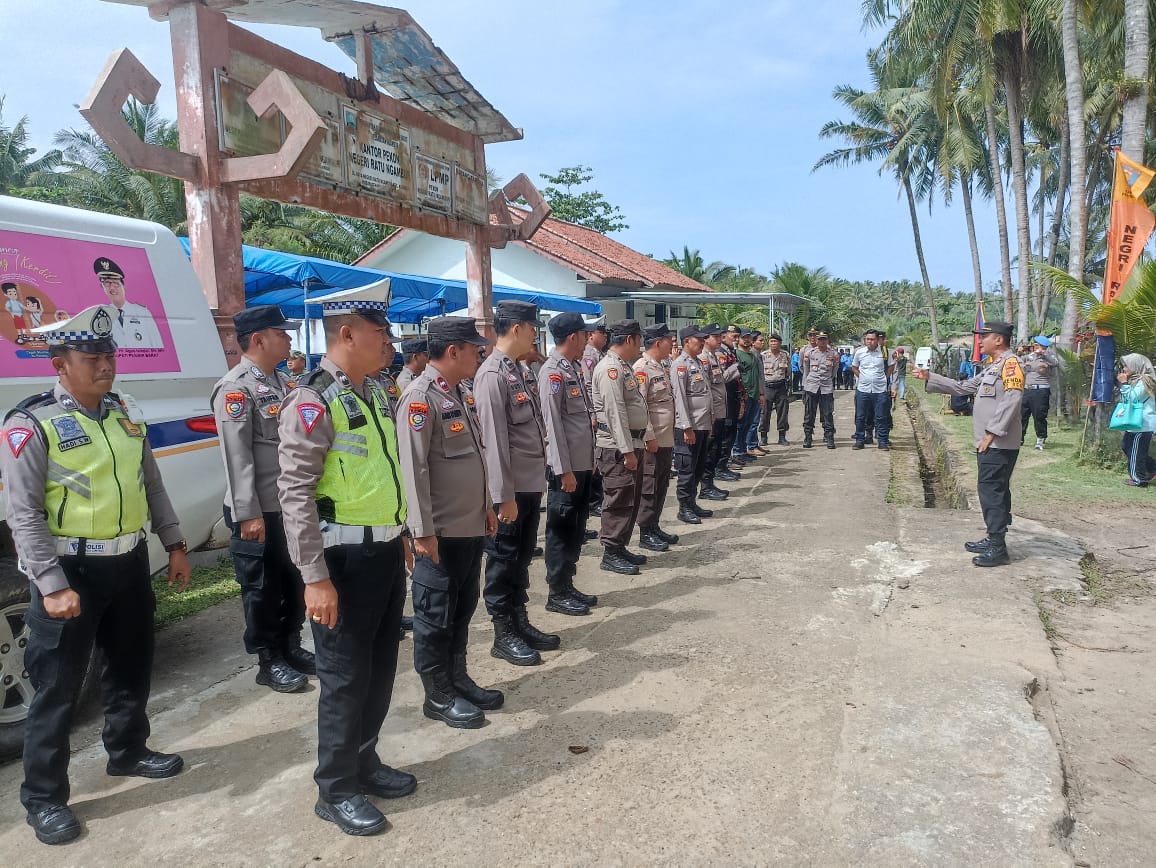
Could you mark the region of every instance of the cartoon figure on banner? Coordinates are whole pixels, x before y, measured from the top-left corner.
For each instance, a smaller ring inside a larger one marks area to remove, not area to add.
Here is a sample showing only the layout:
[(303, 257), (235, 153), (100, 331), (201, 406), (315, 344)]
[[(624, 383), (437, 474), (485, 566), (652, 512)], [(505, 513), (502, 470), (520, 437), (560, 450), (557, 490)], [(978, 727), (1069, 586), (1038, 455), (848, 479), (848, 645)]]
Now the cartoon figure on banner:
[(5, 298), (4, 303), (6, 312), (11, 316), (13, 327), (16, 333), (15, 343), (22, 344), (29, 339), (29, 333), (25, 315), (25, 307), (20, 299), (17, 285), (12, 282), (4, 282), (2, 286)]
[(11, 317), (7, 319), (0, 319), (0, 336), (11, 340), (19, 347), (18, 356), (28, 358), (43, 356), (47, 359), (47, 343), (39, 336), (31, 332), (32, 329), (40, 327), (46, 314), (52, 312), (53, 308), (51, 300), (37, 295), (28, 294), (26, 288), (22, 296), (19, 284), (12, 281), (5, 281), (0, 285), (4, 298), (4, 309)]
[(100, 257), (93, 262), (93, 269), (108, 300), (116, 309), (113, 327), (113, 337), (119, 349), (156, 349), (164, 346), (156, 321), (147, 306), (127, 301), (124, 270), (108, 257)]

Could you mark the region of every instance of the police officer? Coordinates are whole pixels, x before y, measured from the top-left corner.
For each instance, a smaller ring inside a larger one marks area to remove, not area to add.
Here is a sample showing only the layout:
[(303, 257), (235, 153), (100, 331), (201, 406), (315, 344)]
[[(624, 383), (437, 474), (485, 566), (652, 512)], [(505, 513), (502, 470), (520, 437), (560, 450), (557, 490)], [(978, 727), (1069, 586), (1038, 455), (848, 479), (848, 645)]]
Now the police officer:
[(402, 341), (401, 348), (405, 361), (404, 366), (395, 380), (398, 386), (402, 391), (418, 376), (422, 373), (429, 360), (428, 347), (428, 342), (426, 338), (413, 338)]
[(82, 682), (95, 644), (103, 654), (102, 696), (105, 712), (103, 740), (109, 756), (108, 775), (165, 778), (181, 772), (181, 756), (154, 752), (145, 745), (151, 729), (146, 713), (154, 647), (153, 612), (155, 607), (145, 529), (147, 523), (169, 553), (169, 584), (184, 589), (190, 578), (185, 543), (147, 439), (147, 425), (132, 398), (112, 392), (117, 348), (112, 338), (115, 309), (105, 305), (89, 308), (68, 320), (32, 330), (48, 343), (52, 366), (60, 380), (52, 390), (24, 400), (5, 419), (6, 448), (0, 449), (0, 466), (8, 502), (7, 518), (21, 566), (31, 581), (25, 668), (35, 692), (28, 708), (23, 756), (25, 777), (19, 796), (38, 840), (57, 845), (78, 837), (82, 828), (69, 806), (69, 735)]
[[(588, 324), (587, 343), (583, 351), (580, 368), (588, 399), (592, 401), (592, 377), (594, 369), (604, 356), (608, 338), (608, 333), (605, 315)], [(601, 516), (603, 490), (601, 475), (595, 467), (590, 487), (589, 516)]]
[(98, 257), (93, 264), (93, 269), (108, 299), (113, 311), (113, 326), (112, 337), (119, 349), (148, 348), (163, 348), (163, 341), (153, 315), (146, 306), (127, 300), (126, 295), (124, 270), (108, 257)]
[(1022, 357), (1021, 363), (1025, 373), (1025, 387), (1021, 415), (1021, 447), (1025, 436), (1029, 419), (1033, 420), (1036, 436), (1035, 450), (1043, 451), (1048, 434), (1048, 417), (1051, 396), (1050, 383), (1051, 372), (1058, 366), (1059, 360), (1051, 350), (1051, 340), (1045, 336), (1040, 335), (1033, 338), (1033, 344), (1029, 352)]
[(597, 427), (595, 442), (595, 464), (603, 478), (604, 492), (600, 539), (604, 547), (601, 569), (631, 575), (638, 574), (638, 567), (646, 563), (646, 556), (632, 553), (626, 547), (633, 533), (641, 497), (642, 467), (642, 451), (649, 422), (645, 399), (641, 395), (631, 364), (640, 355), (642, 338), (641, 328), (636, 320), (622, 320), (609, 327), (609, 351), (595, 369), (593, 380), (593, 404)]
[(538, 665), (541, 661), (539, 651), (557, 649), (561, 643), (559, 636), (542, 632), (530, 623), (527, 610), (530, 565), (536, 544), (546, 465), (543, 423), (536, 381), (528, 377), (517, 360), (532, 350), (536, 336), (538, 306), (521, 301), (502, 301), (495, 307), (495, 347), (474, 376), (473, 391), (484, 441), (490, 495), (499, 522), (496, 534), (486, 544), (487, 557), (484, 598), (496, 632), (491, 654), (516, 665)]
[(707, 380), (712, 394), (712, 430), (707, 451), (699, 496), (706, 500), (721, 501), (729, 497), (729, 492), (717, 487), (714, 480), (737, 481), (741, 476), (729, 467), (729, 446), (725, 449), (729, 424), (726, 374), (720, 361), (723, 330), (718, 324), (710, 324), (704, 327), (705, 340), (699, 360), (707, 372)]
[(539, 372), (539, 386), (545, 427), (549, 485), (547, 499), (545, 542), (546, 577), (550, 590), (545, 609), (567, 615), (586, 615), (598, 598), (578, 591), (573, 582), (584, 539), (589, 507), (589, 491), (593, 474), (593, 432), (591, 406), (581, 378), (580, 359), (587, 342), (587, 326), (578, 313), (560, 313), (547, 324), (556, 345)]
[(394, 343), (395, 337), (392, 331), (392, 324), (386, 319), (386, 331), (384, 337), (386, 342), (384, 348), (385, 363), (374, 378), (387, 399), (391, 416), (396, 419), (398, 405), (402, 391), (397, 381), (392, 375), (391, 368), (394, 363), (396, 355), (396, 349)]
[(689, 325), (679, 331), (683, 351), (673, 362), (671, 376), (672, 393), (675, 405), (675, 423), (673, 459), (678, 475), (676, 490), (679, 506), (678, 519), (689, 524), (701, 524), (701, 518), (711, 517), (714, 511), (698, 506), (696, 496), (705, 470), (709, 442), (713, 425), (714, 394), (709, 381), (709, 370), (700, 359), (707, 331), (696, 325)]
[(1020, 409), (1024, 387), (1023, 369), (1011, 346), (1012, 327), (1009, 322), (991, 321), (975, 334), (981, 335), (981, 352), (993, 360), (981, 373), (965, 381), (956, 381), (917, 367), (911, 372), (915, 378), (927, 381), (925, 391), (956, 395), (974, 395), (973, 426), (977, 452), (978, 494), (987, 531), (986, 539), (964, 544), (967, 550), (976, 554), (972, 559), (975, 566), (988, 567), (1010, 564), (1010, 559), (1005, 542), (1005, 534), (1011, 522), (1010, 480), (1018, 457), (1022, 424)]
[(307, 358), (303, 352), (299, 350), (292, 350), (289, 354), (286, 363), (286, 368), (288, 372), (290, 385), (295, 386), (297, 381), (306, 372), (307, 362)]
[(405, 417), (397, 432), (409, 511), (407, 520), (416, 553), (413, 572), (414, 660), (425, 690), (424, 715), (456, 728), (478, 728), (486, 722), (483, 711), (500, 708), (505, 700), (501, 691), (481, 689), (469, 676), (466, 663), (469, 623), (478, 605), (484, 539), (496, 531), (496, 519), (490, 504), (479, 424), (459, 387), (463, 379), (473, 376), (479, 364), (478, 347), (490, 343), (477, 332), (473, 318), (444, 317), (430, 321), (427, 336), (431, 360), (404, 391), (400, 405)]
[(804, 448), (812, 448), (816, 413), (819, 417), (823, 430), (824, 441), (828, 449), (835, 449), (835, 428), (833, 412), (834, 402), (834, 376), (839, 364), (838, 352), (829, 347), (829, 335), (825, 332), (817, 332), (814, 336), (814, 346), (807, 345), (800, 353), (800, 364), (803, 375), (804, 427)]
[(381, 727), (390, 705), (396, 669), (401, 614), (407, 590), (402, 538), (407, 514), (394, 423), (388, 400), (374, 378), (385, 364), (389, 337), (386, 291), (377, 286), (340, 291), (320, 298), (328, 349), (320, 364), (289, 393), (279, 415), (279, 496), (290, 553), (304, 580), (306, 617), (311, 620), (320, 688), (318, 707), (318, 764), (314, 777), (320, 791), (314, 813), (352, 835), (371, 835), (383, 830), (387, 821), (365, 794), (394, 799), (415, 791), (417, 779), (383, 764), (376, 750)]
[(782, 338), (778, 333), (772, 333), (768, 338), (768, 349), (761, 354), (763, 389), (765, 405), (759, 425), (761, 445), (767, 445), (772, 411), (776, 416), (776, 422), (778, 433), (777, 445), (784, 446), (790, 445), (786, 435), (789, 428), (789, 411), (791, 367), (790, 354), (782, 350)]
[(665, 551), (680, 538), (660, 528), (660, 518), (669, 488), (674, 443), (675, 407), (669, 372), (663, 363), (668, 357), (675, 335), (664, 322), (643, 328), (644, 352), (633, 365), (640, 392), (646, 403), (648, 414), (647, 432), (644, 439), (643, 467), (638, 521), (641, 547), (653, 551)]
[(247, 653), (258, 655), (257, 683), (279, 692), (301, 691), (307, 684), (306, 674), (316, 674), (313, 654), (300, 647), (300, 632), (304, 621), (303, 584), (289, 557), (277, 494), (279, 470), (277, 451), (279, 411), (290, 388), (288, 376), (276, 367), (289, 354), (289, 331), (297, 329), (299, 322), (286, 320), (277, 306), (252, 307), (235, 314), (233, 318), (242, 359), (214, 386), (211, 398), (225, 469), (224, 520), (231, 530), (230, 549), (241, 589), (245, 623), (244, 642)]

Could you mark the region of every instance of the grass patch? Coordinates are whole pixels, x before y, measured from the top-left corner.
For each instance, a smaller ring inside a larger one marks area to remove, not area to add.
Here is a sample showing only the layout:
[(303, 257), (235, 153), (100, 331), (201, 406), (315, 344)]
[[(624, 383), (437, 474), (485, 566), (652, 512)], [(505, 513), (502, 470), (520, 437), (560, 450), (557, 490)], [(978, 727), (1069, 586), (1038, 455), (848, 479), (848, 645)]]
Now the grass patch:
[(153, 586), (157, 601), (155, 624), (159, 627), (192, 615), (225, 600), (239, 595), (240, 591), (231, 559), (225, 556), (215, 565), (193, 568), (189, 588), (182, 593), (168, 586), (166, 579), (162, 575), (153, 579)]
[(1038, 615), (1046, 637), (1050, 643), (1055, 644), (1056, 640), (1061, 637), (1050, 613), (1045, 607), (1042, 599), (1037, 599), (1037, 607)]
[(1107, 601), (1110, 595), (1106, 583), (1106, 577), (1099, 563), (1091, 552), (1087, 552), (1079, 561), (1079, 566), (1084, 576), (1087, 589), (1095, 604), (1101, 604)]

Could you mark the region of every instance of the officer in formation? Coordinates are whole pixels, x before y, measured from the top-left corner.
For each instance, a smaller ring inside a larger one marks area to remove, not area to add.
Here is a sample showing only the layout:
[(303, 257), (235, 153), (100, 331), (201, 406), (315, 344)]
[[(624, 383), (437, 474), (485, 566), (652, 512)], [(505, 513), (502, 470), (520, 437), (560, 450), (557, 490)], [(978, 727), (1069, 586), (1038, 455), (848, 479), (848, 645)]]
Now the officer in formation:
[[(629, 575), (639, 574), (638, 567), (646, 563), (647, 557), (626, 549), (634, 530), (641, 498), (642, 474), (642, 455), (649, 424), (648, 409), (631, 366), (641, 352), (642, 332), (637, 320), (621, 320), (610, 327), (608, 352), (594, 370), (592, 394), (597, 428), (595, 442), (595, 466), (602, 475), (604, 492), (602, 506), (600, 539), (604, 547), (601, 569)], [(647, 448), (657, 448), (656, 442), (652, 440)]]
[(1022, 447), (1029, 419), (1033, 420), (1036, 436), (1035, 450), (1043, 451), (1048, 434), (1048, 416), (1051, 398), (1050, 378), (1060, 361), (1051, 349), (1051, 340), (1045, 336), (1040, 335), (1033, 338), (1033, 344), (1029, 351), (1021, 357), (1021, 364), (1025, 373), (1025, 387), (1021, 414), (1022, 418), (1021, 445)]
[(680, 538), (660, 528), (660, 518), (669, 488), (675, 439), (675, 406), (668, 365), (675, 335), (664, 322), (643, 328), (643, 352), (633, 366), (639, 390), (648, 410), (647, 433), (643, 436), (646, 447), (643, 457), (641, 496), (637, 522), (639, 527), (641, 548), (663, 553)]
[(588, 344), (588, 327), (578, 313), (561, 313), (550, 320), (548, 326), (555, 344), (554, 349), (541, 367), (538, 380), (546, 435), (548, 485), (544, 555), (549, 593), (545, 609), (567, 615), (586, 615), (597, 602), (597, 597), (579, 592), (573, 584), (585, 534), (593, 473), (594, 443), (590, 400), (583, 385), (580, 360)]
[(396, 669), (401, 615), (406, 593), (406, 574), (402, 538), (408, 516), (392, 407), (376, 378), (391, 352), (387, 289), (377, 286), (337, 292), (320, 298), (327, 345), (327, 356), (288, 395), (279, 413), (279, 496), (290, 553), (303, 578), (306, 615), (312, 626), (320, 691), (318, 706), (318, 764), (314, 777), (320, 791), (314, 813), (352, 835), (371, 835), (386, 827), (385, 816), (365, 797), (397, 798), (415, 791), (416, 778), (383, 764), (376, 750), (379, 734), (390, 704)]
[(518, 666), (541, 664), (540, 651), (559, 649), (560, 637), (542, 632), (530, 623), (527, 608), (530, 566), (536, 544), (546, 467), (545, 433), (536, 380), (517, 362), (535, 346), (538, 306), (521, 301), (502, 301), (496, 306), (494, 323), (495, 347), (474, 376), (473, 387), (485, 450), (489, 491), (498, 522), (497, 532), (486, 544), (487, 557), (484, 599), (496, 632), (491, 654)]
[(791, 366), (790, 354), (782, 350), (782, 336), (774, 332), (768, 336), (768, 348), (761, 355), (763, 390), (765, 405), (759, 425), (760, 431), (760, 445), (768, 445), (771, 415), (775, 413), (778, 435), (777, 444), (781, 446), (790, 445), (786, 435), (789, 429), (789, 413)]
[(980, 568), (1011, 564), (1004, 537), (1011, 522), (1010, 480), (1019, 454), (1022, 420), (1020, 411), (1024, 390), (1024, 373), (1021, 363), (1011, 348), (1012, 327), (1009, 322), (991, 321), (975, 334), (981, 335), (981, 351), (993, 361), (978, 374), (965, 381), (956, 381), (918, 367), (912, 370), (913, 377), (926, 381), (926, 391), (954, 395), (974, 395), (973, 424), (978, 470), (978, 494), (988, 534), (983, 540), (965, 543), (965, 548), (974, 554), (973, 563)]
[(402, 341), (401, 348), (404, 358), (404, 366), (396, 378), (396, 382), (399, 388), (404, 391), (413, 380), (423, 372), (429, 360), (428, 343), (427, 338), (413, 338)]
[(835, 449), (834, 400), (834, 378), (839, 366), (839, 353), (829, 346), (829, 335), (825, 332), (819, 332), (808, 336), (810, 342), (813, 336), (814, 345), (805, 346), (800, 353), (800, 365), (803, 376), (804, 430), (803, 448), (812, 448), (816, 414), (818, 414), (823, 431), (824, 441), (828, 449)]
[[(608, 331), (604, 315), (588, 325), (587, 343), (583, 351), (580, 368), (588, 398), (592, 401), (592, 379), (594, 369), (603, 358), (608, 340)], [(590, 488), (589, 514), (598, 517), (601, 513), (603, 495), (602, 480), (600, 473), (595, 467)]]
[(79, 836), (81, 824), (69, 806), (69, 736), (82, 683), (94, 645), (103, 653), (102, 696), (105, 713), (103, 736), (109, 775), (166, 778), (180, 773), (184, 763), (179, 755), (158, 753), (146, 747), (150, 729), (147, 711), (154, 646), (153, 614), (155, 607), (145, 529), (148, 524), (169, 553), (169, 584), (185, 589), (190, 575), (184, 539), (147, 439), (147, 425), (131, 396), (112, 392), (116, 371), (115, 308), (103, 305), (92, 307), (67, 320), (31, 330), (48, 342), (52, 367), (60, 379), (52, 390), (21, 401), (5, 420), (6, 448), (0, 450), (0, 467), (8, 502), (7, 518), (21, 567), (32, 583), (25, 665), (35, 692), (28, 709), (23, 757), (25, 777), (19, 794), (30, 824), (40, 842), (59, 845)]
[(501, 691), (480, 688), (467, 673), (468, 626), (478, 604), (484, 541), (496, 532), (497, 521), (490, 501), (482, 436), (478, 419), (459, 384), (474, 375), (479, 365), (479, 349), (490, 343), (477, 332), (473, 318), (443, 317), (430, 322), (427, 332), (429, 363), (407, 387), (400, 402), (405, 417), (397, 433), (409, 514), (407, 520), (416, 556), (413, 570), (414, 662), (425, 690), (424, 715), (456, 728), (477, 728), (485, 723), (484, 711), (500, 708), (505, 700)]
[(678, 519), (688, 524), (701, 524), (701, 518), (712, 517), (713, 511), (697, 505), (697, 495), (705, 472), (709, 443), (714, 427), (714, 395), (709, 378), (709, 369), (700, 359), (709, 330), (695, 325), (689, 325), (680, 330), (679, 335), (682, 345), (682, 352), (672, 363), (671, 390), (675, 405), (675, 424), (673, 458), (678, 477), (676, 492), (679, 505)]
[(245, 621), (244, 644), (247, 652), (258, 656), (257, 683), (282, 693), (304, 690), (308, 675), (315, 675), (314, 655), (301, 647), (300, 634), (305, 619), (302, 579), (289, 557), (278, 497), (278, 427), (280, 410), (291, 388), (289, 376), (277, 368), (290, 351), (289, 333), (301, 324), (285, 319), (277, 306), (260, 306), (238, 312), (233, 318), (242, 359), (214, 386), (211, 400), (225, 468), (224, 520), (232, 532), (229, 545), (241, 591)]
[(705, 500), (720, 501), (726, 500), (730, 493), (716, 486), (715, 480), (737, 481), (741, 476), (729, 466), (729, 448), (723, 449), (727, 442), (729, 422), (726, 376), (721, 360), (721, 354), (723, 329), (717, 324), (709, 324), (702, 329), (705, 335), (704, 348), (698, 359), (707, 370), (707, 380), (712, 394), (712, 431), (709, 440), (700, 490), (698, 496)]

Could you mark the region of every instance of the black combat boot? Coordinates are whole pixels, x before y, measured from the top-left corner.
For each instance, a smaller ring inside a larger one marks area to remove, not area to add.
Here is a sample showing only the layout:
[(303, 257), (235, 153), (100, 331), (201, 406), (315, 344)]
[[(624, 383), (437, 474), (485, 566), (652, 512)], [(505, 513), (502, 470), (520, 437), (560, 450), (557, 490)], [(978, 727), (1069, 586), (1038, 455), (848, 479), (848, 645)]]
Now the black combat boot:
[(973, 557), (972, 561), (975, 566), (982, 567), (992, 567), (1011, 564), (1011, 560), (1002, 535), (989, 537), (990, 544), (987, 550)]
[(590, 613), (589, 607), (571, 595), (568, 590), (560, 594), (549, 593), (545, 606), (546, 611), (573, 616), (584, 616)]
[(625, 546), (621, 546), (617, 552), (625, 559), (636, 566), (641, 566), (646, 564), (648, 559), (647, 556), (630, 552)]
[(758, 439), (759, 445), (764, 447), (768, 445), (768, 433), (760, 433)]
[(669, 545), (665, 540), (661, 538), (653, 528), (640, 528), (640, 546), (645, 549), (658, 552), (664, 552), (669, 550)]
[(678, 535), (666, 532), (657, 525), (655, 525), (650, 529), (653, 534), (669, 545), (673, 545), (678, 543), (679, 539)]
[(496, 615), (492, 618), (495, 632), (494, 644), (491, 650), (491, 655), (497, 658), (503, 659), (515, 665), (526, 666), (539, 665), (542, 661), (540, 655), (537, 651), (530, 647), (514, 626), (512, 617), (504, 615)]
[(993, 541), (990, 537), (986, 537), (980, 540), (965, 542), (964, 547), (966, 551), (976, 554), (981, 554), (987, 551), (991, 548)]
[(691, 504), (681, 503), (677, 515), (677, 519), (688, 524), (702, 524), (701, 519), (693, 509)]
[(719, 489), (712, 485), (710, 486), (704, 486), (699, 493), (700, 498), (712, 501), (725, 501), (729, 496), (729, 492)]
[(568, 592), (571, 597), (584, 605), (588, 607), (593, 607), (597, 605), (598, 601), (598, 596), (586, 594), (575, 588), (572, 578), (568, 583)]
[(802, 445), (803, 448), (808, 448), (808, 449), (813, 447), (812, 434), (805, 434), (804, 439)]
[(726, 468), (722, 468), (716, 471), (715, 478), (725, 481), (740, 481), (742, 478), (741, 474)]
[(259, 666), (256, 680), (257, 684), (269, 687), (276, 692), (285, 693), (290, 693), (302, 690), (308, 683), (307, 677), (289, 665), (283, 657), (268, 650), (258, 651)]
[(787, 446), (791, 445), (789, 441), (786, 436), (781, 434), (778, 439), (777, 444), (780, 446)]
[(514, 624), (517, 631), (531, 648), (538, 651), (546, 651), (557, 650), (561, 644), (561, 639), (558, 635), (545, 633), (532, 625), (529, 620), (527, 609), (523, 606), (514, 610)]
[(428, 718), (441, 721), (453, 728), (476, 729), (484, 725), (485, 717), (482, 711), (474, 704), (462, 696), (457, 695), (447, 672), (443, 668), (420, 674), (425, 692), (425, 700), (423, 706), (423, 714)]
[(315, 655), (301, 646), (300, 633), (295, 633), (287, 638), (284, 656), (285, 662), (298, 672), (307, 675), (316, 675), (316, 668)]
[(467, 669), (467, 656), (465, 651), (452, 655), (451, 683), (457, 694), (467, 700), (480, 709), (485, 710), (495, 710), (501, 708), (504, 703), (504, 694), (498, 690), (485, 689), (476, 684), (469, 675)]
[(834, 435), (825, 435), (824, 440), (825, 444), (828, 449), (835, 449), (836, 447)]
[(606, 547), (600, 565), (600, 569), (626, 575), (637, 575), (641, 572), (636, 565), (624, 557), (620, 548), (614, 547)]
[(700, 518), (708, 518), (713, 517), (714, 514), (713, 510), (701, 507), (696, 502), (692, 502), (690, 507), (695, 514)]

